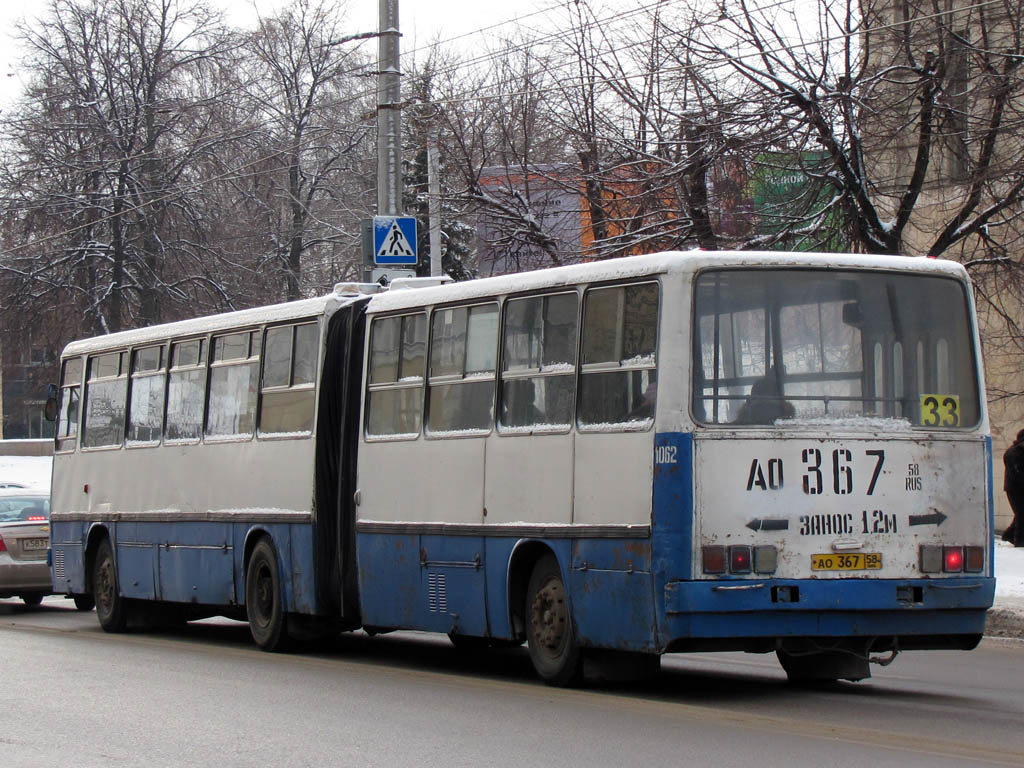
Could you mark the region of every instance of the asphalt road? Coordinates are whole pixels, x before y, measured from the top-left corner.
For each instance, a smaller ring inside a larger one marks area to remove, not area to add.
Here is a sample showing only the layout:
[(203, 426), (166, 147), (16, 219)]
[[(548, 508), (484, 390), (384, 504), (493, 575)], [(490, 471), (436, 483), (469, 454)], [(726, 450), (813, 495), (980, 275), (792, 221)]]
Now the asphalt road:
[(266, 654), (252, 646), (246, 625), (222, 620), (201, 621), (177, 632), (107, 635), (98, 628), (94, 613), (77, 613), (68, 601), (49, 597), (38, 610), (25, 610), (17, 600), (0, 601), (0, 693), (3, 710), (0, 756), (5, 767), (50, 765), (99, 766), (655, 766), (905, 766), (1024, 765), (1024, 641), (987, 639), (975, 652), (906, 652), (887, 668), (874, 667), (872, 680), (807, 690), (790, 687), (773, 656), (711, 654), (667, 657), (659, 677), (648, 683), (594, 685), (578, 690), (552, 689), (535, 680), (524, 648), (469, 655), (454, 649), (445, 637), (405, 632), (370, 639), (359, 633), (292, 655)]

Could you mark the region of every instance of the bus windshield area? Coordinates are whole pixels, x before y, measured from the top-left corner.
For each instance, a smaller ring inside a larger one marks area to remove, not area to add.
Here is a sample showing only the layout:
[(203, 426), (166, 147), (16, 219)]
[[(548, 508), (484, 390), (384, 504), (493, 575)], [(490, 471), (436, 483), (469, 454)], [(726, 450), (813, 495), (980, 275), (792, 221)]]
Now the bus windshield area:
[(974, 427), (980, 420), (977, 363), (965, 285), (951, 278), (879, 272), (791, 269), (725, 269), (702, 272), (695, 282), (693, 413), (696, 423), (712, 425), (757, 425), (780, 426), (822, 423), (883, 421), (889, 427), (940, 429)]

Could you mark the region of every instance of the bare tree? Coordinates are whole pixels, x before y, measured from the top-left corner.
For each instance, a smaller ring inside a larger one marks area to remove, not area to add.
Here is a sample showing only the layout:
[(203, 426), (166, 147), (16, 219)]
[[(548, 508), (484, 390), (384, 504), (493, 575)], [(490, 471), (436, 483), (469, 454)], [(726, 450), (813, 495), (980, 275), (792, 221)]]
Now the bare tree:
[[(452, 177), (457, 201), (480, 216), (478, 231), (484, 244), (486, 263), (479, 264), (482, 274), (550, 266), (579, 259), (578, 199), (565, 194), (566, 185), (578, 185), (578, 176), (562, 132), (555, 121), (553, 110), (550, 51), (526, 38), (509, 40), (474, 64), (452, 58), (434, 65), (432, 104), (441, 127), (443, 160)], [(575, 230), (565, 223), (575, 215)]]
[(26, 101), (3, 125), (14, 155), (4, 165), (7, 210), (19, 223), (21, 245), (5, 258), (4, 269), (23, 288), (13, 295), (36, 300), (67, 292), (91, 331), (104, 332), (182, 314), (186, 306), (222, 298), (215, 276), (195, 272), (180, 256), (188, 252), (193, 233), (186, 178), (196, 158), (215, 151), (227, 137), (208, 131), (217, 98), (199, 98), (194, 85), (229, 51), (216, 15), (200, 2), (125, 0), (54, 0), (40, 26), (22, 28), (35, 77)]
[[(691, 53), (706, 71), (726, 67), (756, 89), (762, 120), (787, 139), (775, 149), (815, 155), (817, 162), (808, 170), (828, 193), (811, 197), (818, 202), (782, 230), (787, 234), (810, 234), (839, 220), (855, 249), (880, 254), (918, 252), (939, 257), (969, 238), (984, 237), (985, 228), (1014, 215), (1024, 189), (1024, 165), (1009, 110), (1020, 90), (1020, 7), (969, 4), (944, 12), (936, 5), (915, 0), (886, 0), (865, 5), (855, 0), (825, 0), (815, 11), (800, 5), (786, 13), (773, 6), (763, 11), (742, 0), (726, 1), (720, 19), (700, 26), (686, 36)], [(942, 186), (942, 212), (935, 209), (937, 188)], [(975, 85), (967, 82), (967, 72), (977, 72)]]
[(246, 88), (256, 122), (258, 152), (266, 152), (262, 189), (250, 188), (251, 199), (264, 209), (264, 229), (271, 246), (265, 256), (283, 277), (284, 297), (294, 300), (303, 294), (303, 262), (336, 261), (339, 247), (349, 245), (348, 267), (353, 277), (358, 266), (359, 216), (365, 209), (360, 205), (348, 206), (353, 187), (367, 175), (359, 170), (371, 148), (372, 81), (359, 77), (370, 73), (367, 59), (353, 43), (363, 37), (344, 26), (344, 6), (312, 0), (297, 0), (273, 17), (262, 19), (245, 47), (252, 55)]

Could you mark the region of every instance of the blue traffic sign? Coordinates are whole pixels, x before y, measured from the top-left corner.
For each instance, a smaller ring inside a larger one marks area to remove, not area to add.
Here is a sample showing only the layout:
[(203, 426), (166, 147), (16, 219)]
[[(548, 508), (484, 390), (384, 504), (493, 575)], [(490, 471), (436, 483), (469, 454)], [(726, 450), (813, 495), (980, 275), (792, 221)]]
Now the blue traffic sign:
[(415, 265), (417, 261), (417, 223), (415, 217), (374, 216), (374, 265)]

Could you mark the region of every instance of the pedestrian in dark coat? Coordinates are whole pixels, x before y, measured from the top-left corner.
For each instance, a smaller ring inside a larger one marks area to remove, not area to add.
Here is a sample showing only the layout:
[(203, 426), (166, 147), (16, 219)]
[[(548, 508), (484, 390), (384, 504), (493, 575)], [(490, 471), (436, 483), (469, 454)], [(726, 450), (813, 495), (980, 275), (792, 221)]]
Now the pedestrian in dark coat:
[(1020, 430), (1013, 443), (1004, 454), (1004, 488), (1014, 515), (1013, 520), (1002, 535), (1003, 540), (1008, 542), (1017, 547), (1024, 547), (1024, 499), (1024, 430)]

